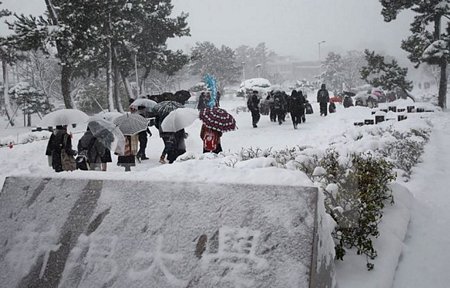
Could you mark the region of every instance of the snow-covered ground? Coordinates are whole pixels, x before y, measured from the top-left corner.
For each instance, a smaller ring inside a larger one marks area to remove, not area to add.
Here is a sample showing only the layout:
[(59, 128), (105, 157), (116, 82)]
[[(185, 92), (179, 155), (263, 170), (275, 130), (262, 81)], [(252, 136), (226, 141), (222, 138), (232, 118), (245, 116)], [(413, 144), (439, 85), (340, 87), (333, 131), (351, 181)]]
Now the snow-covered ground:
[(448, 265), (450, 254), (450, 151), (450, 113), (438, 113), (433, 122), (434, 126), (433, 133), (422, 157), (423, 161), (414, 170), (411, 181), (406, 184), (415, 197), (413, 204), (411, 220), (403, 250), (403, 255), (398, 267), (393, 287), (399, 288), (410, 287), (450, 287), (450, 275)]
[[(353, 141), (360, 135), (371, 135), (367, 132), (392, 125), (399, 129), (433, 124), (433, 134), (421, 164), (415, 169), (410, 182), (404, 184), (414, 193), (415, 199), (412, 199), (408, 191), (399, 187), (394, 187), (396, 202), (394, 206), (387, 206), (381, 225), (382, 235), (374, 245), (379, 249), (374, 271), (365, 271), (365, 257), (348, 255), (345, 262), (338, 265), (337, 276), (339, 287), (390, 287), (394, 277), (395, 269), (402, 247), (402, 243), (412, 206), (412, 218), (404, 248), (404, 255), (399, 266), (394, 287), (424, 287), (426, 283), (430, 287), (448, 287), (450, 276), (446, 271), (446, 256), (450, 256), (450, 252), (448, 248), (449, 230), (446, 226), (450, 219), (450, 210), (446, 209), (450, 201), (450, 197), (446, 197), (450, 158), (446, 144), (450, 142), (449, 126), (450, 114), (443, 112), (408, 114), (408, 119), (401, 122), (392, 121), (373, 126), (354, 127), (353, 122), (373, 118), (370, 109), (362, 107), (353, 107), (347, 110), (338, 105), (337, 112), (326, 117), (319, 117), (317, 103), (312, 103), (315, 113), (307, 116), (306, 123), (300, 125), (298, 130), (294, 130), (290, 118), (282, 125), (270, 122), (268, 116), (262, 116), (257, 128), (252, 128), (250, 113), (241, 112), (237, 114), (235, 107), (246, 105), (242, 98), (223, 101), (222, 106), (234, 115), (239, 129), (225, 134), (222, 138), (222, 145), (225, 152), (239, 153), (242, 148), (256, 148), (277, 150), (297, 146), (309, 146), (317, 150), (324, 150), (332, 145), (340, 152), (351, 151), (362, 152), (380, 147), (386, 140), (375, 136), (363, 143)], [(212, 155), (201, 155), (202, 143), (199, 137), (201, 122), (197, 119), (192, 126), (185, 130), (190, 134), (186, 141), (188, 154), (181, 158), (196, 158), (191, 160), (162, 165), (157, 161), (164, 146), (155, 128), (151, 128), (153, 135), (149, 140), (147, 148), (147, 155), (150, 159), (138, 164), (129, 172), (125, 173), (122, 167), (117, 167), (115, 155), (106, 172), (82, 171), (55, 173), (48, 165), (47, 159), (44, 154), (47, 141), (35, 141), (25, 144), (17, 144), (12, 148), (0, 147), (0, 158), (2, 162), (0, 169), (0, 185), (10, 175), (29, 175), (47, 177), (91, 178), (134, 180), (152, 180), (243, 183), (310, 186), (315, 184), (298, 170), (276, 168), (272, 159), (264, 158), (235, 163), (236, 157), (232, 155), (217, 158)], [(15, 140), (30, 139), (28, 135), (22, 133), (25, 128), (5, 130), (2, 124), (0, 131), (0, 143), (21, 142)], [(77, 143), (84, 127), (73, 128), (74, 136), (73, 143)], [(50, 132), (32, 132), (37, 134), (41, 138)]]

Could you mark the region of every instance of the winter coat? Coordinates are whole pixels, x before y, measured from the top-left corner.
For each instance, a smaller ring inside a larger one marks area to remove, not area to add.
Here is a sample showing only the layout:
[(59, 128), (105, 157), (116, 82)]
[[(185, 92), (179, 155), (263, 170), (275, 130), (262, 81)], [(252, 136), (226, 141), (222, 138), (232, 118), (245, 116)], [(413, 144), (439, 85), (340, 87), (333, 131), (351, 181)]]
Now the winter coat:
[(259, 108), (260, 100), (256, 94), (252, 94), (248, 99), (247, 104), (247, 108), (251, 111), (259, 111)]
[(200, 110), (204, 109), (208, 107), (208, 103), (210, 99), (209, 98), (206, 93), (201, 93), (198, 99), (198, 102), (197, 109)]
[(328, 103), (330, 99), (329, 100), (329, 95), (328, 90), (324, 89), (320, 89), (317, 94), (317, 102), (320, 103)]
[(88, 161), (91, 166), (95, 166), (96, 163), (102, 163), (102, 157), (105, 155), (106, 149), (93, 135), (91, 131), (86, 131), (84, 135), (80, 139), (77, 147), (79, 156), (84, 153)]
[[(62, 127), (57, 127), (52, 134), (48, 142), (45, 155), (51, 156), (51, 160), (52, 168), (57, 172), (63, 171), (61, 160), (61, 150), (64, 149), (68, 155), (73, 156), (77, 153), (72, 150), (71, 136), (68, 134), (66, 129)], [(64, 144), (64, 139), (66, 139), (65, 147)]]
[(293, 93), (291, 97), (289, 97), (288, 104), (288, 106), (289, 112), (297, 114), (304, 114), (305, 106), (305, 99), (302, 94), (298, 93)]

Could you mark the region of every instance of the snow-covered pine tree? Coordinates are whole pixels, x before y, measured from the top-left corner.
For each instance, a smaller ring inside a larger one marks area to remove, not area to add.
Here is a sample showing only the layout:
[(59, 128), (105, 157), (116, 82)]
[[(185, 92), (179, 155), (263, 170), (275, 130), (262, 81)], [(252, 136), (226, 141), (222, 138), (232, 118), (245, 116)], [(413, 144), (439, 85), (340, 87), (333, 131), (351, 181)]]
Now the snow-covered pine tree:
[(11, 88), (8, 92), (11, 96), (12, 100), (14, 100), (19, 108), (22, 110), (24, 117), (24, 125), (31, 126), (31, 114), (36, 113), (40, 116), (49, 112), (52, 107), (43, 91), (35, 88), (27, 82), (19, 82)]
[[(16, 41), (24, 50), (41, 49), (48, 53), (52, 52), (49, 47), (56, 49), (56, 54), (60, 61), (61, 67), (61, 85), (65, 104), (69, 109), (73, 106), (70, 96), (70, 85), (71, 77), (82, 76), (86, 73), (98, 73), (107, 67), (111, 60), (112, 64), (111, 70), (128, 75), (130, 71), (134, 71), (134, 56), (136, 55), (143, 67), (166, 61), (166, 57), (162, 56), (168, 50), (165, 44), (168, 38), (189, 35), (186, 21), (187, 15), (182, 13), (181, 16), (170, 18), (172, 9), (171, 0), (148, 1), (142, 0), (119, 0), (115, 1), (99, 0), (46, 0), (48, 17), (41, 16), (37, 18), (32, 16), (16, 15), (16, 19), (10, 26), (16, 33)], [(124, 78), (118, 75), (113, 78), (119, 81)], [(107, 54), (108, 47), (111, 47), (110, 58)], [(114, 104), (110, 104), (109, 110), (114, 109)], [(115, 98), (116, 104), (121, 100)]]
[(327, 89), (334, 91), (342, 91), (342, 84), (345, 83), (344, 62), (341, 55), (333, 52), (330, 52), (327, 56), (325, 60), (322, 65), (323, 72), (320, 76), (322, 83), (326, 83)]
[[(393, 21), (402, 10), (410, 9), (417, 14), (410, 26), (411, 35), (407, 39), (402, 41), (401, 48), (409, 53), (408, 57), (417, 67), (423, 62), (440, 67), (440, 78), (438, 98), (438, 105), (442, 108), (446, 108), (447, 80), (447, 68), (450, 55), (450, 23), (447, 21), (450, 16), (450, 2), (441, 0), (406, 0), (402, 1), (380, 0), (383, 7), (381, 12), (386, 22)], [(446, 32), (442, 31), (442, 21), (446, 21), (447, 27)]]
[(399, 88), (406, 93), (412, 90), (412, 82), (407, 80), (406, 77), (408, 72), (408, 68), (403, 68), (399, 66), (397, 61), (394, 58), (390, 63), (385, 62), (385, 57), (377, 54), (376, 55), (374, 51), (370, 52), (367, 48), (364, 53), (365, 53), (365, 58), (367, 61), (367, 66), (362, 67), (361, 72), (361, 78), (365, 80), (369, 84), (375, 87), (380, 87), (384, 90), (389, 91), (393, 91), (398, 88)]

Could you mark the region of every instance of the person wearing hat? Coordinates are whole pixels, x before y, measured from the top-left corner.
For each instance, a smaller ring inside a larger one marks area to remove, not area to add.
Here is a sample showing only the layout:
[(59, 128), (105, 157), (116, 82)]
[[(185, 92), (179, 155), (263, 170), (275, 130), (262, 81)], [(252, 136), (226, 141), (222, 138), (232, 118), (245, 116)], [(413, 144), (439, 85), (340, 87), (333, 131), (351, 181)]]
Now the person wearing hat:
[(257, 123), (259, 122), (260, 116), (259, 106), (260, 100), (258, 96), (258, 92), (257, 90), (253, 90), (251, 97), (250, 95), (247, 101), (247, 106), (251, 113), (252, 117), (252, 124), (254, 128), (257, 128)]

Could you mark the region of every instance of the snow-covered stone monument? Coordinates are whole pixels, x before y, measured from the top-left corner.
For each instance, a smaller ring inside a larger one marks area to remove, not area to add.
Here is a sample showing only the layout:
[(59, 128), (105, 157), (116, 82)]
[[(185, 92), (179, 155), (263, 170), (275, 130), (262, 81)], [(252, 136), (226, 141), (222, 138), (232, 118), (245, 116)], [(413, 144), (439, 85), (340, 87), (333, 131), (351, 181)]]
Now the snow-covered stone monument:
[(318, 203), (318, 190), (312, 187), (270, 186), (233, 184), (146, 182), (53, 178), (11, 177), (6, 179), (0, 197), (0, 287), (232, 287), (332, 287), (334, 276), (332, 245), (327, 245), (329, 234), (322, 232), (323, 212)]

